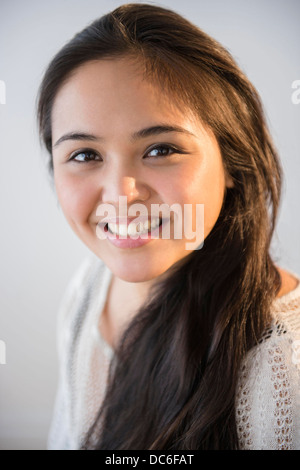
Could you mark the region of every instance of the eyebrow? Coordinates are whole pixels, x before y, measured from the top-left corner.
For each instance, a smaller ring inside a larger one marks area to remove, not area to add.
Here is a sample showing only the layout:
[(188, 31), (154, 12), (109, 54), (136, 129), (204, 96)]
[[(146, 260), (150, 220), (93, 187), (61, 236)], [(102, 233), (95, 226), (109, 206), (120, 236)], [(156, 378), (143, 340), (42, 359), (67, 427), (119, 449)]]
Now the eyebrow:
[(154, 126), (139, 130), (132, 135), (132, 140), (137, 140), (141, 138), (145, 138), (151, 136), (157, 135), (163, 133), (168, 133), (173, 132), (182, 133), (194, 136), (194, 134), (186, 129), (182, 127), (178, 126), (164, 125), (156, 125), (158, 126)]
[[(157, 125), (146, 128), (142, 129), (132, 134), (131, 139), (134, 141), (144, 138), (161, 134), (162, 133), (168, 133), (173, 132), (182, 133), (196, 137), (193, 133), (184, 128), (179, 126), (163, 125)], [(77, 140), (82, 141), (80, 140), (100, 141), (104, 139), (102, 137), (87, 133), (83, 132), (69, 132), (60, 137), (53, 146), (53, 148), (56, 147), (63, 142), (69, 140)]]
[(65, 141), (72, 140), (79, 140), (79, 141), (83, 140), (87, 140), (96, 141), (101, 140), (101, 138), (91, 134), (82, 132), (69, 132), (60, 137), (53, 146), (53, 148), (57, 147), (60, 144)]

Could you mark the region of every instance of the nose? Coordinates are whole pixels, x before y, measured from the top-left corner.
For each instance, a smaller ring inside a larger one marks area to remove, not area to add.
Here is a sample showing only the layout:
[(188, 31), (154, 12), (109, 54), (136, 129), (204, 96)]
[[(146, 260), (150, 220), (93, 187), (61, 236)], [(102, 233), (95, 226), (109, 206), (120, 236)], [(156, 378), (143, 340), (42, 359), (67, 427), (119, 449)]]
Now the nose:
[(111, 171), (111, 174), (107, 176), (102, 186), (102, 203), (111, 204), (117, 207), (119, 203), (119, 196), (127, 196), (127, 205), (129, 206), (132, 204), (147, 200), (150, 196), (150, 190), (145, 181), (140, 178), (138, 174), (131, 169), (120, 168)]

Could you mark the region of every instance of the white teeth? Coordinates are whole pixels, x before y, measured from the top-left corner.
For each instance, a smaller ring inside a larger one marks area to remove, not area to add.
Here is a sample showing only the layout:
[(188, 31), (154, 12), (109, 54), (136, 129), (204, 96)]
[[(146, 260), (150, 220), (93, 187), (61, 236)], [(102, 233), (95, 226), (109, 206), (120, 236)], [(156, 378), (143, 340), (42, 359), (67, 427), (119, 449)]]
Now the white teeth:
[(122, 224), (108, 223), (108, 227), (110, 231), (116, 234), (124, 236), (132, 236), (138, 234), (146, 233), (151, 229), (153, 229), (159, 226), (160, 220), (158, 219), (154, 219), (150, 221), (150, 220), (144, 222), (144, 223), (140, 222), (136, 225), (133, 221), (128, 225)]
[(151, 228), (154, 228), (158, 226), (159, 224), (159, 219), (152, 219), (151, 222)]
[(108, 223), (108, 227), (112, 233), (113, 232), (116, 233), (117, 229), (117, 225), (113, 223)]
[(118, 229), (117, 229), (120, 235), (125, 236), (127, 235), (127, 226), (125, 225), (119, 225)]

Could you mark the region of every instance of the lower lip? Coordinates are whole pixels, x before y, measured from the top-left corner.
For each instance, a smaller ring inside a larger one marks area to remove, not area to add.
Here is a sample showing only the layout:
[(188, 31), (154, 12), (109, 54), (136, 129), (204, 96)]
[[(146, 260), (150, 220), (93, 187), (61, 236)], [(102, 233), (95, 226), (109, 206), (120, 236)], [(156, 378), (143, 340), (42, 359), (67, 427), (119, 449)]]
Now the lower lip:
[(153, 239), (158, 239), (162, 231), (162, 226), (168, 222), (164, 220), (161, 225), (151, 230), (152, 231), (142, 235), (142, 238), (140, 237), (134, 239), (129, 237), (124, 238), (124, 235), (121, 239), (118, 234), (112, 234), (109, 230), (105, 231), (103, 226), (101, 226), (102, 231), (105, 233), (106, 237), (109, 241), (111, 243), (116, 247), (125, 249), (130, 248), (137, 248), (149, 243)]

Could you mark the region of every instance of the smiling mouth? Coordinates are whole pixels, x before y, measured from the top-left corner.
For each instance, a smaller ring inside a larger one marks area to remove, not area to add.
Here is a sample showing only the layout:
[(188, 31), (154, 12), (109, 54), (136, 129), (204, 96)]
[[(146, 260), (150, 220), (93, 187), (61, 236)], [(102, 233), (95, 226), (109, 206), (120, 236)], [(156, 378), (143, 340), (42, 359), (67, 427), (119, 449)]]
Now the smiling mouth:
[(138, 222), (137, 224), (133, 222), (126, 224), (106, 223), (103, 228), (104, 232), (108, 232), (114, 235), (118, 235), (130, 237), (131, 236), (141, 235), (143, 234), (150, 233), (161, 226), (163, 222), (163, 218), (159, 218), (161, 219), (148, 220), (144, 222)]

